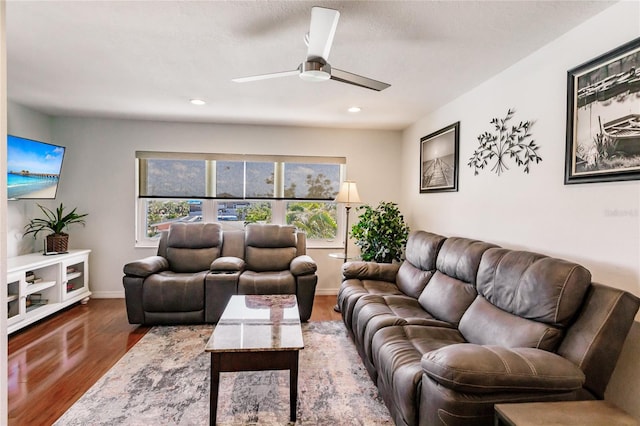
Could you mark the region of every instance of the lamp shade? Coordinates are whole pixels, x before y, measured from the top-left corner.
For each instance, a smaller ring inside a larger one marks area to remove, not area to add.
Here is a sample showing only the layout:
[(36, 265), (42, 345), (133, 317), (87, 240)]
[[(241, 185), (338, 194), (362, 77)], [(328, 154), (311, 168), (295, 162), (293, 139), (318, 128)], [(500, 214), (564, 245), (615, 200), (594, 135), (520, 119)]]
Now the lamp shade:
[(351, 203), (357, 203), (361, 202), (357, 189), (356, 183), (352, 181), (344, 181), (341, 186), (340, 190), (335, 200), (336, 202), (341, 203), (345, 203), (348, 205)]

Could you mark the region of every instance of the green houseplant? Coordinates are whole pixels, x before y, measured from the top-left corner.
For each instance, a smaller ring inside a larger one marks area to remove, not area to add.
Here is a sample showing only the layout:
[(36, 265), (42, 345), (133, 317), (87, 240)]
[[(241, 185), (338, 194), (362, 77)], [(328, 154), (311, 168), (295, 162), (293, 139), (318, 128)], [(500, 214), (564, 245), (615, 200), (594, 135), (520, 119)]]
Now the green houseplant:
[(364, 211), (359, 215), (359, 221), (351, 229), (351, 236), (355, 239), (355, 243), (361, 250), (362, 260), (383, 263), (390, 263), (394, 261), (400, 261), (409, 233), (409, 228), (406, 224), (403, 216), (399, 210), (396, 203), (390, 202), (381, 202), (375, 209), (368, 205), (360, 206), (356, 209)]
[(38, 206), (46, 218), (33, 218), (25, 227), (26, 231), (23, 236), (32, 234), (35, 239), (39, 233), (47, 230), (52, 232), (46, 238), (46, 252), (66, 252), (68, 248), (68, 234), (64, 232), (70, 224), (80, 224), (85, 225), (85, 218), (88, 214), (82, 214), (76, 213), (77, 207), (65, 214), (65, 206), (61, 203), (59, 207), (54, 211), (44, 206), (38, 204)]

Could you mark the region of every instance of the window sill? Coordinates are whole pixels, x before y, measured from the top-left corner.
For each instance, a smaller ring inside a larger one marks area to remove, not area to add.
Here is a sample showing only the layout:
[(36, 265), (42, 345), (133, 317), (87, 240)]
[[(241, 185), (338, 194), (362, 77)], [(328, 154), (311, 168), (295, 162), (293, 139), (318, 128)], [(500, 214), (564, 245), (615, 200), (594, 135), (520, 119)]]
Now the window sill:
[(134, 248), (141, 248), (146, 249), (150, 248), (157, 249), (159, 242), (159, 241), (146, 241), (142, 242), (137, 242), (134, 244)]
[(307, 240), (307, 250), (311, 249), (314, 250), (344, 250), (344, 245), (334, 244), (336, 243), (326, 244), (316, 244), (312, 241)]
[[(307, 250), (337, 250), (344, 249), (344, 245), (333, 242), (316, 242), (308, 240), (306, 246)], [(134, 248), (148, 249), (149, 248), (157, 249), (159, 241), (143, 241), (141, 242), (135, 242)]]

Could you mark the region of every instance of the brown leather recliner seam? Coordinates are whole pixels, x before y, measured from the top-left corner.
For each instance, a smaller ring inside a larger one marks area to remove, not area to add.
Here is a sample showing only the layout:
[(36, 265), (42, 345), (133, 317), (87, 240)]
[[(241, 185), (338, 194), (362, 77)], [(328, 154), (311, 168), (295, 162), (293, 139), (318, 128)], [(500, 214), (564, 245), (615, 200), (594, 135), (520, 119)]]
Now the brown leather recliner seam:
[[(529, 391), (542, 391), (549, 390), (549, 386), (525, 386), (503, 385), (490, 385), (474, 384), (466, 382), (461, 382), (446, 378), (442, 376), (429, 372), (428, 375), (446, 382), (452, 383), (456, 385), (462, 385), (469, 388), (480, 389), (486, 389), (507, 390), (516, 388), (520, 391), (524, 390)], [(564, 386), (562, 387), (554, 387), (554, 390), (559, 391), (570, 391), (578, 389), (575, 387)], [(557, 376), (539, 375), (535, 377), (552, 379), (553, 378), (566, 379), (566, 376)], [(520, 377), (520, 376), (527, 377), (531, 376), (528, 374), (515, 374), (514, 372), (513, 376)], [(503, 372), (500, 374), (497, 373), (492, 375), (501, 376), (506, 373)], [(483, 374), (484, 376), (488, 376), (490, 374)]]
[(559, 310), (561, 301), (566, 287), (571, 277), (577, 269), (580, 266), (576, 265), (575, 265), (567, 275), (564, 282), (560, 293), (556, 303), (556, 306), (554, 318), (554, 323), (558, 323)]
[[(477, 375), (488, 376), (501, 376), (507, 373), (503, 371), (498, 371), (492, 372), (485, 370), (481, 371), (457, 368), (453, 368), (447, 365), (447, 369), (453, 371), (465, 373), (480, 373)], [(565, 378), (568, 376), (561, 375), (563, 376), (545, 374), (541, 375), (536, 373), (536, 377), (545, 378)], [(531, 375), (528, 373), (517, 373), (509, 372), (510, 375), (517, 377), (527, 377)], [(430, 371), (426, 374), (444, 379), (446, 378)], [(447, 379), (449, 382), (463, 384), (462, 382), (457, 382), (451, 379)], [(439, 366), (443, 366), (444, 365), (434, 361), (429, 361)]]
[[(491, 285), (492, 295), (495, 295), (496, 288), (495, 287), (496, 280), (496, 276), (501, 265), (502, 265), (505, 258), (508, 252), (507, 250), (501, 249), (503, 250), (501, 255), (496, 264), (493, 271), (493, 275), (491, 281)], [(488, 300), (484, 294), (483, 297), (488, 301), (492, 303), (493, 305), (495, 301)]]
[(550, 333), (550, 328), (547, 328), (541, 335), (538, 340), (536, 344), (536, 349), (540, 349), (541, 345), (548, 333)]
[(538, 376), (538, 373), (535, 367), (527, 358), (523, 356), (519, 353), (515, 352), (512, 353), (524, 361), (529, 367), (531, 371), (531, 372), (534, 376)]
[(485, 349), (488, 350), (498, 357), (503, 364), (504, 367), (507, 372), (507, 373), (511, 373), (511, 369), (505, 359), (497, 352), (490, 347), (488, 346), (484, 346)]
[(585, 360), (586, 355), (589, 353), (592, 346), (601, 334), (602, 329), (608, 321), (612, 314), (613, 310), (617, 304), (621, 297), (622, 298), (624, 294), (620, 293), (616, 299), (611, 303), (607, 312), (605, 319), (601, 324), (596, 333), (593, 334), (593, 338), (584, 352), (580, 360), (579, 365), (581, 369)]

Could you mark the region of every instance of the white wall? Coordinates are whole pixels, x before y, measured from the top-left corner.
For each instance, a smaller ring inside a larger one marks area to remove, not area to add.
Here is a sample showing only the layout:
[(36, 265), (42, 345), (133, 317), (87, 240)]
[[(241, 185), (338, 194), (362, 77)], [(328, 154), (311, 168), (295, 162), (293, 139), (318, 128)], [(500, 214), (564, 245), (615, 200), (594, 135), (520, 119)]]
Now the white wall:
[[(400, 161), (401, 132), (345, 130), (314, 128), (175, 123), (125, 120), (57, 117), (53, 121), (53, 143), (67, 146), (58, 196), (58, 200), (89, 214), (86, 227), (70, 227), (70, 247), (75, 248), (89, 248), (93, 250), (90, 260), (90, 286), (95, 297), (123, 297), (122, 268), (125, 263), (155, 253), (155, 249), (135, 248), (134, 224), (135, 150), (272, 154), (346, 156), (348, 178), (357, 181), (362, 201), (376, 205), (380, 200), (399, 201)], [(309, 249), (309, 254), (318, 262), (319, 274), (318, 294), (336, 294), (341, 281), (340, 268), (343, 262), (328, 257), (329, 252), (341, 250)], [(352, 218), (357, 215), (353, 209)]]
[[(0, 142), (0, 176), (6, 176), (6, 136), (7, 130), (6, 59), (5, 15), (6, 9), (6, 3), (1, 1), (0, 6)], [(7, 399), (8, 391), (8, 377), (4, 372), (8, 371), (7, 355), (8, 351), (7, 326), (7, 305), (5, 301), (5, 290), (0, 297), (0, 425), (8, 424), (8, 403)], [(7, 202), (6, 182), (3, 178), (0, 187), (0, 284), (0, 288), (5, 289), (7, 284), (6, 270), (7, 266), (7, 211), (5, 206)]]
[[(35, 201), (13, 200), (8, 202), (7, 227), (8, 232), (7, 241), (7, 258), (36, 251), (34, 247), (42, 247), (43, 234), (39, 235), (37, 241), (31, 237), (23, 238), (24, 227), (32, 217), (38, 214), (39, 210)], [(9, 134), (48, 143), (52, 143), (51, 126), (52, 120), (49, 116), (13, 102), (8, 102), (7, 125)], [(39, 200), (36, 202), (49, 207), (55, 206), (55, 201), (49, 200)], [(63, 183), (64, 176), (60, 179)]]
[[(569, 185), (564, 185), (564, 167), (566, 112), (566, 78), (568, 70), (633, 39), (640, 35), (640, 2), (620, 2), (476, 88), (430, 114), (406, 130), (403, 135), (402, 170), (403, 209), (413, 229), (423, 229), (448, 236), (453, 235), (475, 238), (496, 243), (504, 247), (535, 251), (581, 263), (591, 271), (594, 280), (629, 291), (640, 297), (640, 181)], [(540, 147), (541, 163), (532, 166), (528, 175), (507, 159), (510, 170), (498, 176), (486, 168), (477, 177), (466, 164), (478, 145), (477, 136), (486, 131), (493, 131), (489, 122), (493, 117), (503, 118), (511, 107), (517, 110), (513, 121), (536, 120), (531, 133)], [(419, 138), (457, 121), (461, 122), (460, 133), (459, 193), (419, 194)], [(640, 419), (640, 344), (640, 325), (635, 323), (608, 392), (607, 397)]]

